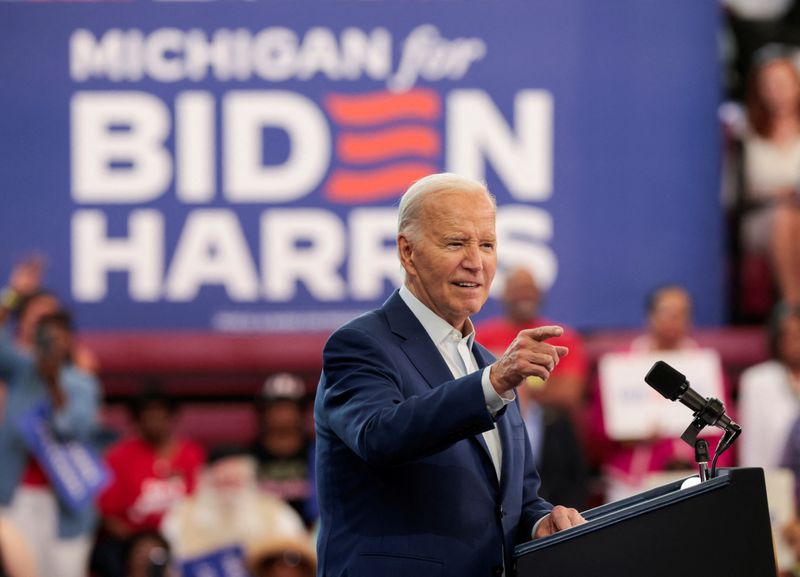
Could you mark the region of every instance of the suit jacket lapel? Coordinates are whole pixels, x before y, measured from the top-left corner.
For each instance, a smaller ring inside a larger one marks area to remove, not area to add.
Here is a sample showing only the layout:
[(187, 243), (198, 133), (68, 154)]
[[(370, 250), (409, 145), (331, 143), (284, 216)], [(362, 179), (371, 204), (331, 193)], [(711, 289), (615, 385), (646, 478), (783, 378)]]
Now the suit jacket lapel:
[[(405, 339), (400, 345), (407, 356), (432, 388), (442, 383), (453, 380), (452, 373), (436, 347), (419, 321), (403, 301), (396, 290), (385, 303), (382, 308), (392, 331), (399, 336)], [(497, 477), (488, 447), (482, 434), (477, 434), (470, 439), (477, 444), (483, 456), (485, 468), (495, 487), (499, 488)], [(489, 352), (478, 345), (473, 345), (472, 350), (480, 369), (495, 361)]]
[[(510, 477), (510, 469), (514, 456), (516, 440), (514, 439), (512, 421), (507, 413), (496, 421), (496, 426), (499, 432), (503, 454), (501, 465), (501, 471), (500, 484), (501, 496), (504, 496)], [(506, 413), (509, 411), (507, 407)]]
[(432, 388), (442, 383), (452, 380), (453, 376), (449, 368), (436, 347), (419, 321), (403, 301), (396, 290), (382, 307), (390, 327), (394, 333), (405, 339), (400, 345), (407, 356)]

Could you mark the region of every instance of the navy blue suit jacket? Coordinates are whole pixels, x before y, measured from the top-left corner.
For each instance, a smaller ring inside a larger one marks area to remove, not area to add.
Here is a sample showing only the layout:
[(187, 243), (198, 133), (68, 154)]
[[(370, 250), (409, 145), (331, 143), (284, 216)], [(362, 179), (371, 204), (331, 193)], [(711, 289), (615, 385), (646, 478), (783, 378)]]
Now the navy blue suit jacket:
[[(481, 383), (481, 371), (456, 380), (418, 320), (395, 291), (381, 308), (366, 314), (337, 329), (325, 346), (322, 373), (315, 404), (317, 443), (316, 468), (321, 524), (318, 542), (319, 576), (332, 577), (472, 577), (498, 575), (505, 561), (508, 575), (514, 545), (529, 540), (535, 522), (550, 511), (551, 505), (536, 495), (540, 482), (533, 461), (525, 427), (516, 402), (509, 405), (495, 417), (504, 452), (499, 482), (482, 434), (495, 424), (487, 409)], [(492, 354), (476, 343), (473, 352), (481, 368), (493, 362)]]

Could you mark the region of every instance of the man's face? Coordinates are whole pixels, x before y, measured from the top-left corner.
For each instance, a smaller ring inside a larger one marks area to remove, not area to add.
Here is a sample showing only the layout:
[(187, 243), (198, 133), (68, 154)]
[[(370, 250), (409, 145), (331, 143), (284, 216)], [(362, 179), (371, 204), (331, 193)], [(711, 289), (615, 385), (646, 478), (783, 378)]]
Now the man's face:
[(541, 300), (541, 294), (532, 275), (527, 271), (519, 269), (510, 274), (507, 279), (504, 292), (504, 302), (508, 317), (515, 323), (524, 323), (533, 320), (537, 315)]
[(430, 196), (423, 201), (420, 232), (417, 239), (399, 235), (398, 242), (401, 261), (406, 272), (409, 288), (425, 305), (455, 328), (462, 330), (468, 317), (478, 312), (488, 298), (489, 290), (496, 271), (496, 242), (494, 205), (484, 192), (447, 191)]

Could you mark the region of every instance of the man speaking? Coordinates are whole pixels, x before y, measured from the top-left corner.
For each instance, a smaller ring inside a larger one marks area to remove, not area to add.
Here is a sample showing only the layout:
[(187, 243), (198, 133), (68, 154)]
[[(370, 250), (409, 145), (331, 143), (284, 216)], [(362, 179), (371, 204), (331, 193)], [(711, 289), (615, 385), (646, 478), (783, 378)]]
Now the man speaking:
[(561, 327), (543, 327), (522, 331), (498, 361), (476, 341), (470, 316), (478, 312), (487, 299), (496, 268), (495, 201), (483, 184), (454, 174), (435, 174), (419, 180), (407, 190), (400, 201), (397, 243), (406, 283), (380, 307), (344, 325), (331, 336), (323, 352), (323, 371), (316, 396), (317, 477), (321, 524), (318, 541), (320, 577), (485, 577), (509, 574), (514, 545), (585, 522), (576, 510), (553, 506), (536, 495), (540, 482), (513, 389), (531, 375), (546, 379), (567, 349), (547, 344), (546, 339), (562, 334)]

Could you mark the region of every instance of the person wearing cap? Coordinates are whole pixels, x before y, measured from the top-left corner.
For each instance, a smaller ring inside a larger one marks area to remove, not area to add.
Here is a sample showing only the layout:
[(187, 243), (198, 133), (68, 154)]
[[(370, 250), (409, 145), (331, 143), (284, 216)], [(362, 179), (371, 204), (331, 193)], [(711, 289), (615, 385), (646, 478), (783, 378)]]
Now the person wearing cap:
[(316, 515), (312, 506), (315, 490), (312, 480), (312, 450), (311, 437), (307, 423), (307, 395), (305, 382), (297, 376), (289, 373), (278, 373), (266, 379), (256, 399), (257, 436), (250, 445), (251, 454), (256, 460), (258, 468), (257, 477), (262, 490), (285, 500), (302, 516), (309, 526), (315, 521)]

